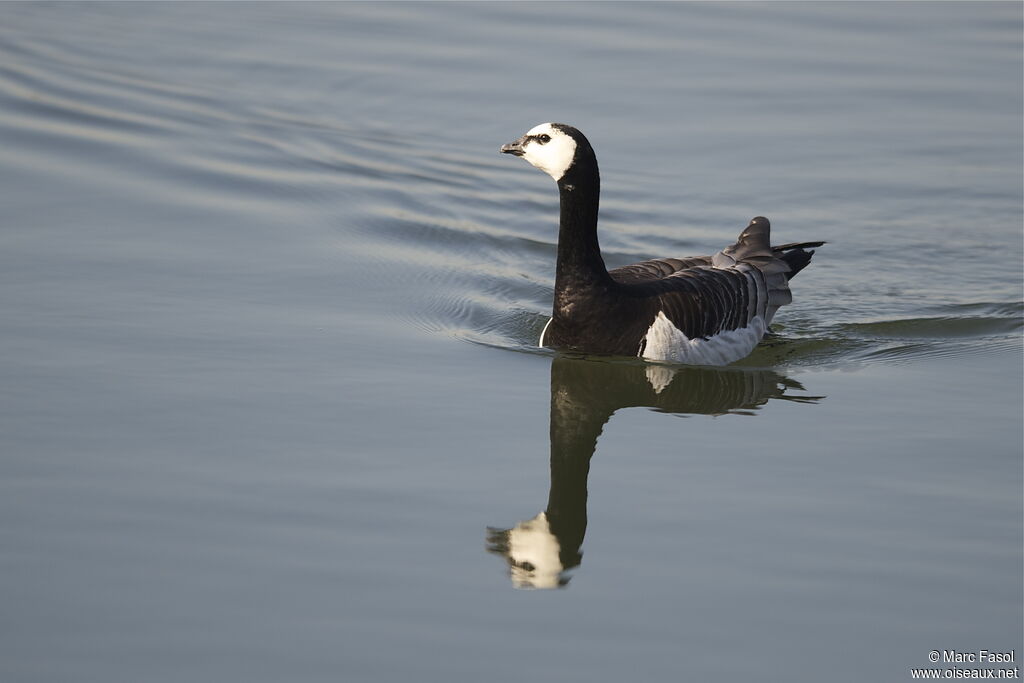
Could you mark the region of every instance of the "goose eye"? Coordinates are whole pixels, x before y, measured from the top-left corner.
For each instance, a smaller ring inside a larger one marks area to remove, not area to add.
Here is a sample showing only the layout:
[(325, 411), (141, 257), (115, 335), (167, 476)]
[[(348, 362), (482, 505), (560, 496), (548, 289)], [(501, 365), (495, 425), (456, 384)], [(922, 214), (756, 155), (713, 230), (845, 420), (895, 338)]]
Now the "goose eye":
[(541, 144), (545, 144), (551, 140), (550, 136), (546, 134), (541, 134), (536, 138)]

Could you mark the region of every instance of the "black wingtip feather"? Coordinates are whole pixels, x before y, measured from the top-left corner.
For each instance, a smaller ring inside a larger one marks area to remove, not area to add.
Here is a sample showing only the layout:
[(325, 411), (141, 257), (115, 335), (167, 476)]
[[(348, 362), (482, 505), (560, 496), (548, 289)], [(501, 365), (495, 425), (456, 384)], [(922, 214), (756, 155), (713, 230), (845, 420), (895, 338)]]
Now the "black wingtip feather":
[[(787, 280), (790, 280), (810, 263), (812, 257), (815, 252), (811, 250), (806, 251), (802, 248), (798, 247), (791, 247), (786, 250), (777, 252), (779, 258), (785, 262), (789, 266), (789, 270), (786, 274)], [(808, 245), (821, 243), (807, 243)]]
[(812, 241), (808, 242), (789, 243), (772, 247), (773, 252), (783, 252), (795, 249), (808, 248), (818, 248), (828, 243), (825, 241)]

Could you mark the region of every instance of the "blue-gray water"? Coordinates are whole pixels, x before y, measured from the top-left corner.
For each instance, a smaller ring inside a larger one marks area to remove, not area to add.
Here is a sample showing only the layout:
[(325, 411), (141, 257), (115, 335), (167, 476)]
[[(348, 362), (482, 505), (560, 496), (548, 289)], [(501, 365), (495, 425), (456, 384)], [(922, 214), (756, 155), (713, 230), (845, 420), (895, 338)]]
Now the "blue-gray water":
[[(3, 4), (0, 18), (0, 681), (231, 681), (906, 681), (932, 650), (1015, 650), (1019, 667), (1022, 635), (1022, 7), (1021, 3), (494, 4)], [(731, 242), (752, 215), (770, 216), (777, 241), (828, 240), (794, 284), (796, 303), (779, 313), (776, 337), (735, 368), (694, 370), (562, 357), (532, 348), (551, 304), (557, 196), (549, 177), (496, 150), (537, 123), (554, 120), (578, 125), (595, 145), (603, 174), (601, 238), (610, 266), (650, 257), (709, 253)], [(546, 510), (559, 528), (569, 582), (562, 590), (515, 590), (531, 567), (512, 567), (501, 546), (502, 533)]]

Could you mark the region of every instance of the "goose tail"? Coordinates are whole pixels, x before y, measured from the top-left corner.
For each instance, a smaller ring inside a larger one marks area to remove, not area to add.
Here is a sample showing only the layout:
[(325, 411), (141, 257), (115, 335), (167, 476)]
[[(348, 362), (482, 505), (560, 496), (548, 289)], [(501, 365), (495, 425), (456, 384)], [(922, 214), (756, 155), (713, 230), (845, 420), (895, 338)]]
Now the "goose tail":
[(827, 242), (821, 241), (812, 241), (810, 242), (792, 243), (771, 247), (777, 257), (787, 263), (789, 269), (786, 275), (787, 280), (791, 279), (809, 264), (814, 253), (813, 249), (823, 245)]
[(746, 263), (756, 267), (767, 276), (784, 273), (787, 282), (808, 265), (814, 253), (813, 249), (825, 245), (824, 241), (797, 242), (774, 246), (770, 246), (770, 223), (767, 218), (759, 216), (752, 219), (749, 225), (740, 235), (736, 243), (724, 249), (713, 257), (713, 266), (724, 267), (734, 266), (739, 263)]
[(766, 275), (771, 275), (786, 272), (787, 267), (785, 263), (776, 256), (770, 244), (770, 223), (766, 217), (758, 216), (753, 219), (734, 244), (727, 247), (712, 257), (712, 266), (722, 268), (733, 267), (740, 263), (744, 263), (755, 267)]
[(722, 268), (753, 268), (760, 272), (762, 279), (755, 286), (759, 300), (762, 295), (767, 299), (764, 311), (765, 322), (769, 324), (778, 308), (791, 302), (792, 296), (787, 282), (810, 263), (814, 248), (825, 244), (819, 241), (783, 244), (772, 248), (770, 240), (770, 223), (767, 218), (759, 216), (753, 219), (734, 244), (712, 256), (712, 266)]

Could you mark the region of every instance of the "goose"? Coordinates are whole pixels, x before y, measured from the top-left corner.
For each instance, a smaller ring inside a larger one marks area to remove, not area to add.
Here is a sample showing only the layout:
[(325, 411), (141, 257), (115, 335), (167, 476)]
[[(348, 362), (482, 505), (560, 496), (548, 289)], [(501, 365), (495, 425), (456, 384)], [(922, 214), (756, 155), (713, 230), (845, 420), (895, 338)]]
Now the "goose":
[(608, 271), (602, 258), (597, 236), (600, 178), (595, 152), (586, 137), (575, 127), (559, 123), (543, 123), (529, 130), (521, 138), (501, 146), (500, 153), (521, 157), (556, 180), (560, 197), (560, 216), (552, 316), (541, 332), (538, 346), (592, 354), (641, 357), (646, 360), (693, 365), (726, 365), (748, 356), (763, 338), (778, 308), (792, 301), (788, 281), (807, 265), (820, 241), (770, 246), (770, 222), (762, 216), (754, 217), (735, 243), (710, 256), (653, 259)]

